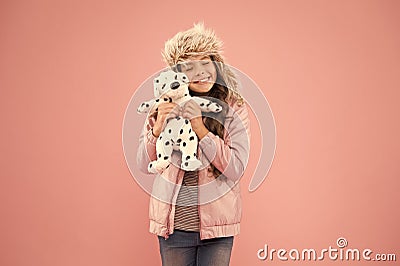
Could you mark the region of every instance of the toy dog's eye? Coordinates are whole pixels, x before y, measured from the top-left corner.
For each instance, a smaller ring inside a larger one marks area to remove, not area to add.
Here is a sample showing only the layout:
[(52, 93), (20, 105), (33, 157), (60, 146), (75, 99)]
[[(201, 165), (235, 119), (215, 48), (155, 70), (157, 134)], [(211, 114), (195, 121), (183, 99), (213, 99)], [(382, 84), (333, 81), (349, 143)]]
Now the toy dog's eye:
[(157, 83), (159, 83), (159, 80), (157, 79), (154, 81)]
[(187, 78), (184, 76), (181, 78), (184, 80)]
[(177, 75), (175, 75), (175, 81), (177, 79)]
[(166, 85), (167, 84), (163, 84), (162, 88), (160, 89), (164, 89)]

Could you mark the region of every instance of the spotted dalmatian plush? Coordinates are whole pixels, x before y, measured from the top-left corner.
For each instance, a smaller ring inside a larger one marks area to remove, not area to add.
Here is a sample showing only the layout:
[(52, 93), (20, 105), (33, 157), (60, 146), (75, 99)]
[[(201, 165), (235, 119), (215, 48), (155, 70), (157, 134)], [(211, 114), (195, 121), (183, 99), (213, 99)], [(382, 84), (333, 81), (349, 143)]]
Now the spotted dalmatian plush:
[[(156, 143), (157, 160), (150, 162), (148, 166), (148, 171), (152, 173), (163, 172), (169, 165), (172, 152), (175, 150), (181, 151), (182, 159), (180, 167), (186, 171), (192, 171), (196, 170), (202, 166), (201, 162), (197, 158), (197, 153), (198, 139), (191, 126), (190, 121), (179, 116), (175, 118), (169, 119), (163, 131), (159, 136)], [(174, 102), (181, 105), (192, 99), (198, 104), (203, 112), (221, 112), (222, 106), (217, 103), (211, 101), (200, 97), (194, 97), (190, 96), (188, 87), (189, 83), (187, 76), (183, 73), (178, 73), (171, 70), (166, 70), (153, 80), (155, 98), (149, 101), (141, 103), (137, 110), (140, 113), (148, 113), (152, 108), (156, 108), (161, 102)]]

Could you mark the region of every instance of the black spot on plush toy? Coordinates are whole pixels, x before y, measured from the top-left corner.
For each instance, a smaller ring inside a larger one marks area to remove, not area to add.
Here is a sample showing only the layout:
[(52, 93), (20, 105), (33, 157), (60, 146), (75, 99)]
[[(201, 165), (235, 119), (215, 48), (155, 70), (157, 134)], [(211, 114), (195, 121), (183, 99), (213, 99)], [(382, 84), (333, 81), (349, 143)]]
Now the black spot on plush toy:
[[(181, 151), (182, 157), (181, 169), (188, 171), (192, 171), (196, 170), (202, 166), (201, 162), (196, 157), (198, 139), (188, 120), (179, 116), (168, 120), (166, 126), (157, 139), (156, 146), (157, 160), (150, 162), (147, 170), (152, 173), (162, 172), (169, 166), (171, 155), (174, 149)], [(223, 108), (219, 104), (203, 98), (190, 96), (188, 87), (189, 81), (187, 77), (184, 73), (178, 73), (171, 70), (167, 70), (154, 79), (154, 94), (155, 98), (147, 102), (141, 103), (137, 110), (140, 113), (146, 113), (153, 108), (157, 108), (158, 104), (165, 102), (173, 102), (182, 105), (186, 102), (192, 99), (199, 105), (202, 112), (220, 112)]]

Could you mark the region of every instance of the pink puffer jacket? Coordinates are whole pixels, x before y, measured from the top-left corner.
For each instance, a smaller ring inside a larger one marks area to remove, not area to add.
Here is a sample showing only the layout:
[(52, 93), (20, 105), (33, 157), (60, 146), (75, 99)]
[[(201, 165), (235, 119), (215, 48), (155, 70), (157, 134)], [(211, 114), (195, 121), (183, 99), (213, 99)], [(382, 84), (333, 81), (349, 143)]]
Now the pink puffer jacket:
[[(200, 239), (205, 239), (237, 235), (240, 230), (240, 223), (242, 210), (239, 181), (247, 165), (250, 147), (250, 136), (248, 112), (246, 104), (239, 105), (232, 101), (224, 124), (225, 129), (224, 140), (210, 132), (205, 137), (199, 141), (198, 156), (204, 167), (198, 171), (199, 183), (198, 187), (200, 226)], [(174, 232), (174, 223), (175, 205), (179, 190), (182, 183), (184, 172), (178, 167), (181, 161), (179, 152), (173, 152), (171, 157), (172, 163), (166, 170), (156, 176), (153, 187), (149, 210), (150, 222), (150, 232), (166, 238)], [(143, 131), (140, 137), (137, 158), (138, 165), (143, 173), (148, 173), (147, 168), (149, 162), (156, 159), (156, 150), (155, 146), (157, 138), (153, 136), (151, 129), (154, 123), (154, 119), (148, 119), (145, 124)], [(210, 167), (210, 162), (225, 175), (215, 178)]]

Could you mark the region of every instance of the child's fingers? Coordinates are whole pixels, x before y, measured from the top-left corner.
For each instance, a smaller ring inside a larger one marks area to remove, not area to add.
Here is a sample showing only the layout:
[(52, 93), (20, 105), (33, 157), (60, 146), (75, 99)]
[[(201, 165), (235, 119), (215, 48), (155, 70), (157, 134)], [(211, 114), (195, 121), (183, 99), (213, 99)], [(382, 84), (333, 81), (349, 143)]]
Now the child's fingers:
[(174, 118), (180, 115), (180, 106), (174, 103), (161, 103), (156, 110), (157, 114), (157, 120), (158, 124), (165, 124), (165, 120), (172, 118)]
[(152, 112), (156, 113), (160, 115), (166, 114), (170, 112), (175, 108), (176, 104), (168, 103), (162, 103), (154, 107), (153, 106)]
[(178, 116), (179, 116), (180, 113), (179, 110), (173, 109), (168, 113), (167, 112), (166, 119), (174, 118)]
[(201, 110), (197, 103), (192, 100), (186, 103), (183, 109), (182, 116), (186, 118), (191, 119), (193, 118), (202, 116)]
[(174, 117), (178, 116), (180, 112), (180, 108), (178, 106), (174, 105), (172, 107), (172, 105), (170, 106), (165, 107), (167, 108), (163, 108), (161, 112), (162, 112), (164, 116), (165, 115), (169, 117)]

